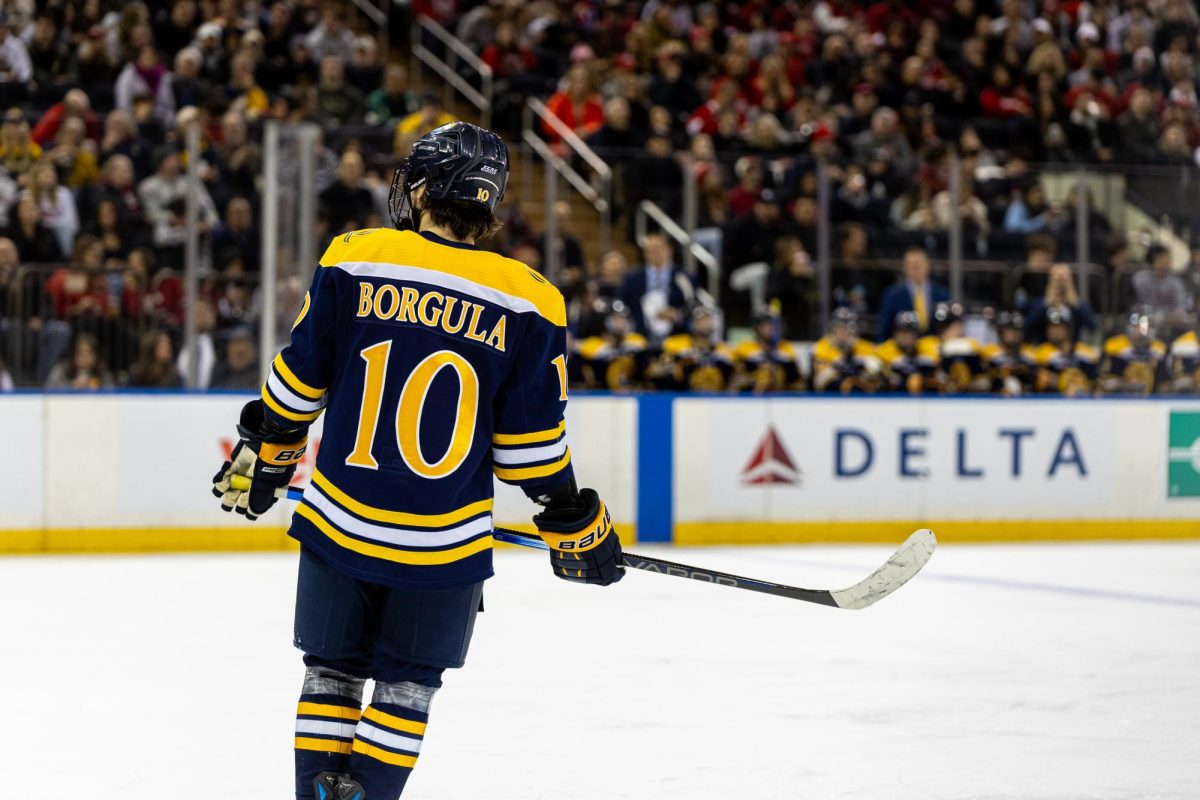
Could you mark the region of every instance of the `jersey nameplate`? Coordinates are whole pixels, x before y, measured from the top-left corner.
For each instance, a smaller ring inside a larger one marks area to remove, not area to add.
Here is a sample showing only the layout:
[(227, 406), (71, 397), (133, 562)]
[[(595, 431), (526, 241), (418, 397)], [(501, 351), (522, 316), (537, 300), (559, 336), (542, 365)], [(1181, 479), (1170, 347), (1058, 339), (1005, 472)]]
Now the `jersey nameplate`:
[(484, 306), (435, 291), (420, 291), (411, 287), (398, 287), (390, 283), (377, 286), (369, 281), (359, 281), (358, 318), (372, 317), (385, 322), (410, 322), (482, 343), (500, 352), (506, 352), (507, 314), (501, 313), (498, 320), (490, 331), (481, 328)]

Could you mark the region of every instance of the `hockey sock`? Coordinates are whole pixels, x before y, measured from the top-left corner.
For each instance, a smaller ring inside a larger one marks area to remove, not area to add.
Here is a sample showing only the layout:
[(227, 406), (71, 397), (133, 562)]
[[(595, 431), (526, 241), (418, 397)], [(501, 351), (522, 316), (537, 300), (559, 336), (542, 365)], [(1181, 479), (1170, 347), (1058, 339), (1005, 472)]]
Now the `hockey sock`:
[(313, 780), (319, 773), (328, 772), (343, 774), (348, 772), (355, 729), (361, 717), (361, 699), (365, 680), (322, 666), (308, 666), (297, 711), (295, 745), (296, 800), (313, 800)]
[(364, 711), (355, 731), (349, 774), (364, 787), (368, 800), (396, 800), (402, 792), (419, 754), (428, 719), (428, 710), (435, 688), (410, 682), (393, 683), (377, 683), (371, 703)]

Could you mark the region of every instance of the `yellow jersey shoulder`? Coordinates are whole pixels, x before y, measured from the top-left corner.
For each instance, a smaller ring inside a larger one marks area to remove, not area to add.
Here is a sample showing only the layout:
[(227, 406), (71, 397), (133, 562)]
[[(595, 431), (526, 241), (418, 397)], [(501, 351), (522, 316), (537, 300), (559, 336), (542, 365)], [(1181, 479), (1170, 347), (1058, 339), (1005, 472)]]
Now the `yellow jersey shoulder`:
[(523, 263), (492, 252), (473, 248), (457, 247), (429, 240), (414, 231), (403, 231), (387, 228), (375, 228), (349, 232), (335, 237), (320, 260), (322, 268), (351, 263), (363, 263), (415, 268), (450, 275), (527, 302), (543, 317), (558, 326), (566, 326), (565, 303), (561, 294), (546, 278)]
[(676, 334), (666, 338), (662, 344), (662, 349), (664, 353), (671, 355), (677, 355), (686, 351), (692, 348), (693, 344), (691, 335), (687, 334)]
[(1171, 352), (1177, 355), (1193, 355), (1200, 351), (1200, 340), (1195, 331), (1189, 331), (1175, 338), (1171, 345)]

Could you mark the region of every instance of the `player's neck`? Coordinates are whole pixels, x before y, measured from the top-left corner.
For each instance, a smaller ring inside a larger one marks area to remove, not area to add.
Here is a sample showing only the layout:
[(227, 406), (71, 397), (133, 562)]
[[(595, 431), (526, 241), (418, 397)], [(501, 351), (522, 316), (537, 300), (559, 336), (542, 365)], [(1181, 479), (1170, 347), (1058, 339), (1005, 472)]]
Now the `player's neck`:
[(419, 229), (420, 233), (428, 232), (448, 241), (472, 245), (476, 242), (472, 238), (462, 239), (458, 238), (448, 229), (444, 227), (423, 219)]

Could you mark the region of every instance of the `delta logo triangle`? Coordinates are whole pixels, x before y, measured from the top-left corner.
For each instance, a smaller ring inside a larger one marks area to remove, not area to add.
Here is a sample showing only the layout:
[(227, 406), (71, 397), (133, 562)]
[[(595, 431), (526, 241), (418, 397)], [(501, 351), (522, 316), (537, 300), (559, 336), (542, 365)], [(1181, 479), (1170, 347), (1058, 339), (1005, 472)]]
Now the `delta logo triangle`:
[(743, 485), (800, 485), (802, 476), (783, 444), (774, 426), (770, 426), (741, 474)]

